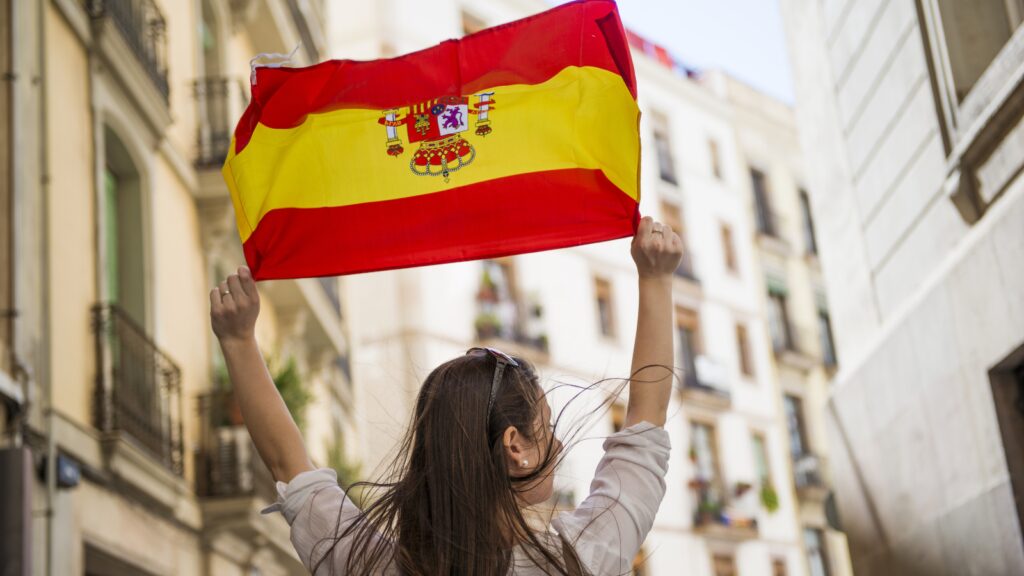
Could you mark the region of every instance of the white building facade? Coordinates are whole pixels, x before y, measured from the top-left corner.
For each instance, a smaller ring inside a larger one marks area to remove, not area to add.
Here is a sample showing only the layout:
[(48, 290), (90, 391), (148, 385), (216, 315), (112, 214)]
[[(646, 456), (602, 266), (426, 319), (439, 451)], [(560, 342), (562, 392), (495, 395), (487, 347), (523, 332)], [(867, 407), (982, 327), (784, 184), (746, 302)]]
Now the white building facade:
[(794, 70), (801, 141), (807, 153), (807, 183), (818, 227), (824, 275), (831, 302), (841, 367), (833, 382), (826, 417), (840, 517), (849, 539), (852, 564), (859, 574), (1024, 574), (1021, 518), (1024, 499), (1024, 419), (1019, 400), (1024, 381), (1024, 267), (1024, 144), (1024, 65), (1024, 4), (1018, 1), (918, 0), (914, 2), (831, 0), (783, 0), (781, 4)]

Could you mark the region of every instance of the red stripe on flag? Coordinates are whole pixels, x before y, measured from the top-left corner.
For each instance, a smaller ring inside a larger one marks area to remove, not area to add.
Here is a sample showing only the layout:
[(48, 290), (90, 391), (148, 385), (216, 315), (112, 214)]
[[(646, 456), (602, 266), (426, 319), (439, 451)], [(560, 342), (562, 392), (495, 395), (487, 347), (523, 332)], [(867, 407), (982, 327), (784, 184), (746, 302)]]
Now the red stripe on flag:
[(448, 95), (466, 95), (491, 87), (514, 84), (539, 84), (569, 66), (593, 66), (619, 74), (635, 99), (636, 93), (633, 65), (615, 3), (609, 0), (582, 0), (562, 5), (534, 16), (485, 30), (458, 40), (448, 40), (435, 47), (390, 59), (370, 61), (333, 60), (303, 68), (257, 68), (257, 83), (252, 86), (252, 98), (235, 131), (236, 153), (242, 151), (259, 123), (272, 128), (292, 128), (303, 123), (307, 115), (345, 108), (386, 109), (407, 106)]
[(612, 184), (599, 170), (570, 169), (522, 174), (415, 197), (337, 207), (274, 210), (265, 215), (243, 247), (247, 261), (257, 280), (346, 274), (502, 256), (585, 244), (633, 235), (639, 220), (638, 204)]

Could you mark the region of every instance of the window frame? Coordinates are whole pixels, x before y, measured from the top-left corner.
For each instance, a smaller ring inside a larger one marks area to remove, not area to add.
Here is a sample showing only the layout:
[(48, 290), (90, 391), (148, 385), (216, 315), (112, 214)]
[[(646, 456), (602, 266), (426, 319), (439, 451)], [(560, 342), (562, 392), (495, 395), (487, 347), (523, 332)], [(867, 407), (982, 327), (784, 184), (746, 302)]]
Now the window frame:
[(670, 120), (665, 114), (656, 111), (651, 113), (652, 121), (652, 132), (659, 176), (659, 180), (666, 185), (679, 186), (679, 172), (676, 165), (674, 148), (671, 135)]
[(615, 339), (617, 335), (617, 325), (615, 311), (612, 283), (610, 279), (599, 276), (594, 276), (594, 286), (595, 302), (598, 324), (598, 331), (603, 337)]

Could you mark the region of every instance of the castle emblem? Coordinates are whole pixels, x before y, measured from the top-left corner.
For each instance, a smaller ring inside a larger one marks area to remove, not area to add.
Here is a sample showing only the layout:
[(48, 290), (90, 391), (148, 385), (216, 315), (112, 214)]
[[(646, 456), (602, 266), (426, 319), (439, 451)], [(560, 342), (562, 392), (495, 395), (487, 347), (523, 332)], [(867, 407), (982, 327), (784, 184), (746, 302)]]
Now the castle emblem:
[(399, 129), (405, 126), (408, 144), (419, 143), (419, 147), (413, 154), (409, 164), (410, 171), (419, 176), (442, 176), (447, 183), (451, 174), (469, 165), (475, 159), (476, 149), (462, 135), (469, 130), (470, 116), (475, 116), (475, 135), (483, 137), (492, 132), (489, 113), (494, 107), (493, 91), (474, 95), (475, 102), (470, 103), (470, 98), (465, 96), (446, 96), (403, 108), (396, 108), (383, 111), (377, 122), (385, 127), (387, 152), (388, 156), (397, 157), (404, 153)]

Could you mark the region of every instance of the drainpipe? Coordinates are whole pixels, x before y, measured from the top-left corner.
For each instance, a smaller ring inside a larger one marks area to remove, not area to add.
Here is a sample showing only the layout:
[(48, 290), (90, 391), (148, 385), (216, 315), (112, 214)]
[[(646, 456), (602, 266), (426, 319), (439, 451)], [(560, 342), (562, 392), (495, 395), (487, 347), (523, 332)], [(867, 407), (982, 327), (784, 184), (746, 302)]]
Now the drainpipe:
[(40, 239), (41, 327), (39, 373), (38, 381), (43, 394), (46, 444), (46, 575), (53, 576), (56, 553), (54, 538), (56, 523), (55, 503), (56, 499), (56, 461), (57, 449), (54, 434), (54, 420), (50, 340), (51, 329), (50, 290), (49, 222), (50, 171), (48, 141), (47, 84), (45, 17), (46, 2), (37, 2), (37, 9), (40, 108), (39, 112), (40, 138), (40, 224), (39, 229)]
[(19, 425), (15, 427), (14, 438), (15, 447), (22, 445), (24, 433), (20, 423), (24, 422), (29, 400), (27, 379), (17, 377), (21, 373), (16, 349), (15, 312), (18, 308), (15, 294), (16, 286), (15, 277), (17, 268), (15, 242), (17, 236), (14, 231), (16, 224), (16, 203), (19, 195), (16, 191), (18, 187), (20, 171), (17, 160), (17, 155), (20, 126), (17, 122), (19, 104), (16, 86), (18, 79), (18, 61), (19, 43), (16, 38), (17, 32), (18, 2), (9, 2), (7, 18), (10, 23), (7, 70), (5, 74), (6, 87), (8, 92), (8, 125), (10, 133), (8, 156), (8, 186), (9, 194), (8, 235), (7, 241), (9, 270), (8, 280), (9, 309), (2, 312), (7, 315), (6, 322), (8, 349), (8, 361), (13, 376), (23, 384), (21, 412), (18, 417)]

